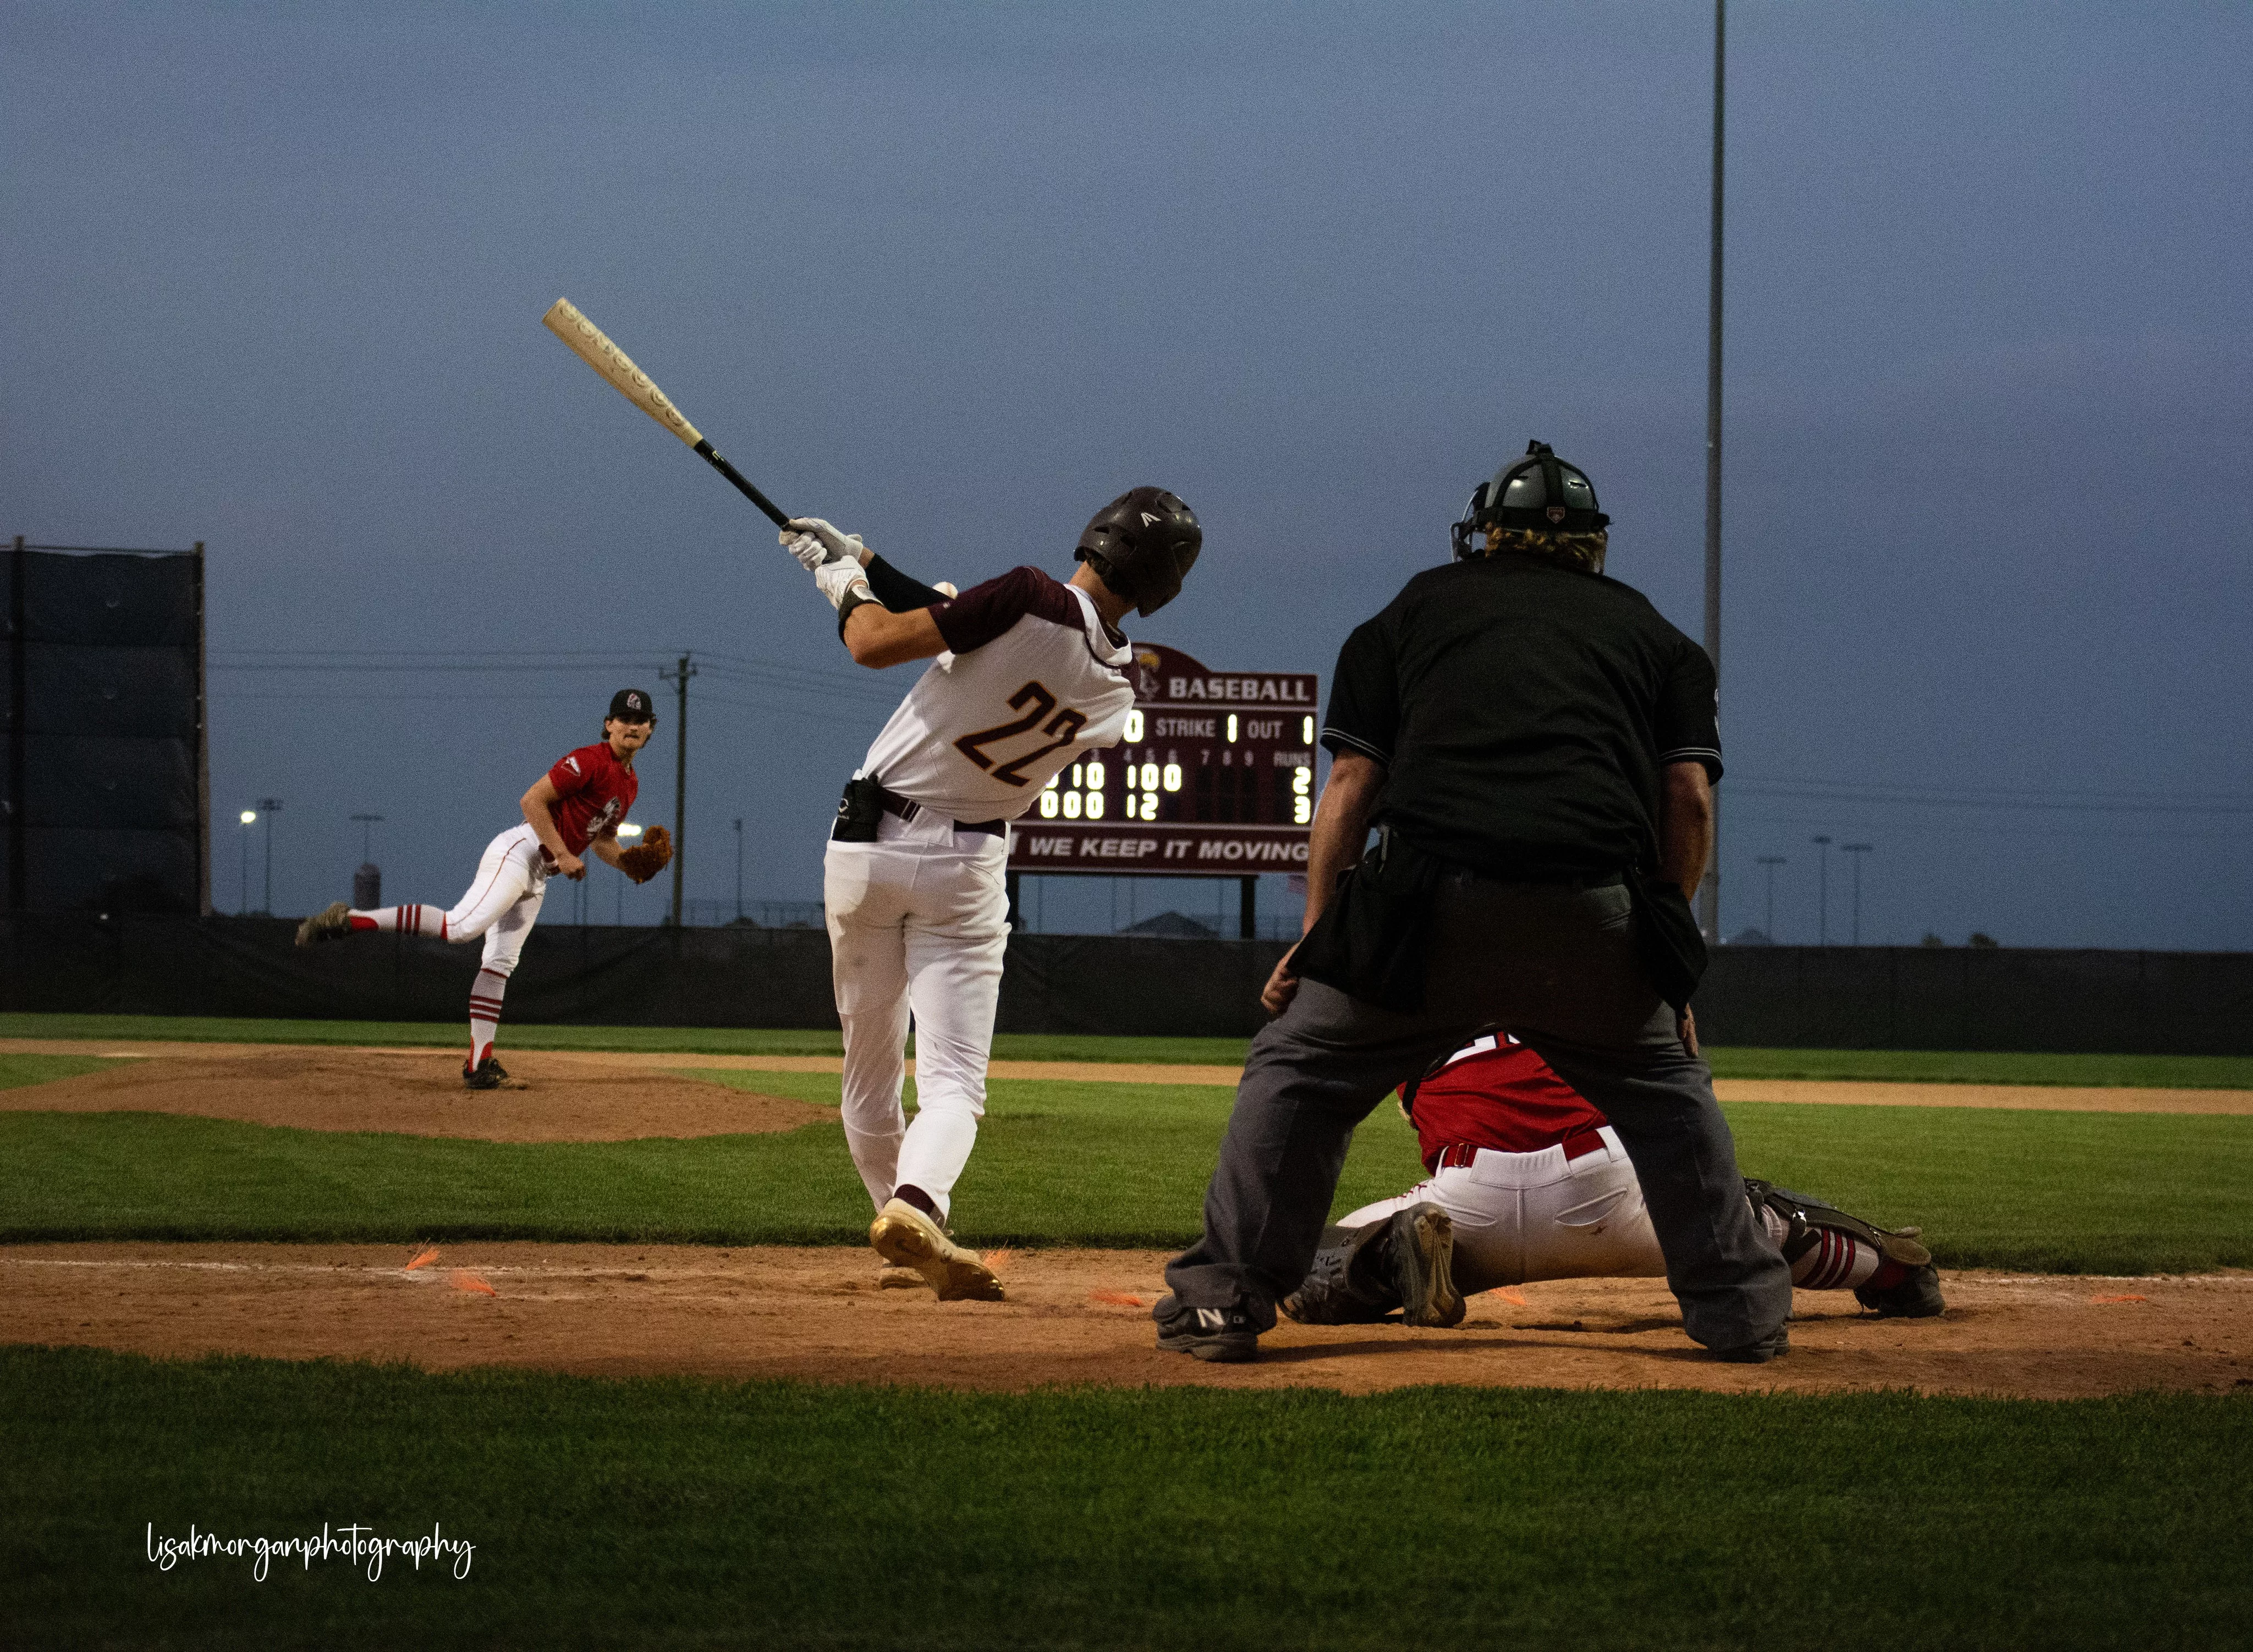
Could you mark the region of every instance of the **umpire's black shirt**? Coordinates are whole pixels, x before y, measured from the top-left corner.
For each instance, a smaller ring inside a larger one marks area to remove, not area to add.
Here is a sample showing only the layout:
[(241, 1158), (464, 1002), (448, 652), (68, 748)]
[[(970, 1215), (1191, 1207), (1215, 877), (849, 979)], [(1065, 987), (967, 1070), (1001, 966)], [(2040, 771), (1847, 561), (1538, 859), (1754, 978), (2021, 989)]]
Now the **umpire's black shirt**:
[(1500, 878), (1597, 875), (1640, 864), (1655, 874), (1663, 765), (1699, 760), (1715, 780), (1721, 775), (1713, 669), (1705, 653), (1628, 585), (1538, 558), (1505, 554), (1430, 569), (1415, 576), (1385, 610), (1351, 633), (1340, 655), (1322, 742), (1331, 752), (1362, 752), (1388, 769), (1376, 819), (1430, 854)]

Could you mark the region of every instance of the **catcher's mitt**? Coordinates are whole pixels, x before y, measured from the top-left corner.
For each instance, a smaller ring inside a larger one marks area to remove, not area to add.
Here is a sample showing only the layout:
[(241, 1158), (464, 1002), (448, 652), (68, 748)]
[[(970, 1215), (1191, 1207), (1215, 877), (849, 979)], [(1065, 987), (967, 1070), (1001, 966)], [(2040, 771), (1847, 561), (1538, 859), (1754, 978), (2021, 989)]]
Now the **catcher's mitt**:
[(618, 868), (638, 884), (645, 882), (655, 877), (669, 865), (673, 853), (670, 834), (663, 826), (652, 826), (646, 829), (640, 842), (620, 852), (617, 862)]

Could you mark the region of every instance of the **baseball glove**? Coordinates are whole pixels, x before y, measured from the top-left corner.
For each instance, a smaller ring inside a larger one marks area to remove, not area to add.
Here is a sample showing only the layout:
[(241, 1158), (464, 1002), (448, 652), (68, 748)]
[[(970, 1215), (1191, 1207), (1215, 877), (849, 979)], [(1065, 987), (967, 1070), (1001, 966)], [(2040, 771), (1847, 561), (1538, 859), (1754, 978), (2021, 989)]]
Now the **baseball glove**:
[(640, 842), (620, 852), (617, 868), (637, 883), (645, 883), (656, 876), (670, 864), (673, 852), (670, 833), (663, 826), (652, 826), (646, 829)]

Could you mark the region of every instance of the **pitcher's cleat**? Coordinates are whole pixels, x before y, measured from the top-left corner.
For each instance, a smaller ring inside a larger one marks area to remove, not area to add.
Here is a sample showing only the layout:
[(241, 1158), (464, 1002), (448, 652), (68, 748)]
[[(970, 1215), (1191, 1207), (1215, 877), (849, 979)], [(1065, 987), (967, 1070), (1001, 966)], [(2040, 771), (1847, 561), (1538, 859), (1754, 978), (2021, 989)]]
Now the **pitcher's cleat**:
[(473, 1070), (465, 1060), (462, 1076), (465, 1086), (473, 1091), (523, 1090), (529, 1087), (526, 1081), (513, 1077), (494, 1056), (489, 1055)]
[(351, 932), (349, 904), (339, 900), (304, 919), (296, 931), (296, 944), (302, 947), (313, 945), (322, 941), (340, 938)]
[(968, 1300), (994, 1301), (1006, 1300), (1001, 1285), (975, 1252), (956, 1246), (930, 1216), (896, 1197), (884, 1205), (869, 1229), (870, 1243), (885, 1262), (913, 1269), (941, 1300)]
[(884, 1262), (880, 1264), (875, 1282), (880, 1290), (922, 1287), (925, 1282), (915, 1267)]

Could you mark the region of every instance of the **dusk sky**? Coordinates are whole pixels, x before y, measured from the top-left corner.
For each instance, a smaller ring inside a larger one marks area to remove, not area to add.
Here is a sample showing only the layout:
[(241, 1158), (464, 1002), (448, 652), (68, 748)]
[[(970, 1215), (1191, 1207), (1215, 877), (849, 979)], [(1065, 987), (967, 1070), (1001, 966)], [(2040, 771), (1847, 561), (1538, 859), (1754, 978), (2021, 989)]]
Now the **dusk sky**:
[[(1701, 635), (1711, 4), (442, 6), (17, 4), (1, 24), (0, 533), (59, 546), (209, 547), (216, 903), (239, 904), (238, 809), (277, 796), (275, 909), (297, 914), (346, 893), (367, 812), (389, 898), (452, 902), (523, 791), (627, 683), (657, 690), (667, 717), (643, 764), (642, 819), (672, 819), (673, 701), (657, 668), (685, 649), (713, 667), (692, 684), (688, 894), (732, 901), (739, 816), (750, 899), (812, 901), (836, 790), (918, 667), (858, 672), (836, 643), (834, 617), (757, 513), (538, 325), (555, 297), (569, 296), (786, 509), (828, 516), (923, 577), (968, 583), (1029, 561), (1062, 575), (1089, 512), (1132, 484), (1170, 486), (1203, 518), (1206, 552), (1181, 601), (1133, 631), (1221, 666), (1329, 673), (1346, 632), (1436, 561), (1470, 486), (1538, 436), (1588, 472), (1614, 520), (1610, 570)], [(1779, 939), (1817, 938), (1817, 834), (1861, 843), (1863, 941), (2253, 949), (2253, 715), (2244, 686), (2253, 597), (2253, 290), (2244, 245), (2253, 214), (2253, 10), (2240, 5), (1738, 4), (1731, 7), (1722, 928), (1766, 927), (1768, 855)], [(626, 896), (593, 871), (594, 914), (654, 920), (664, 883)], [(1144, 889), (1136, 910), (1216, 910), (1220, 888)], [(1058, 920), (1102, 927), (1107, 885), (1049, 896)], [(1831, 852), (1828, 935), (1848, 938), (1850, 869)]]

